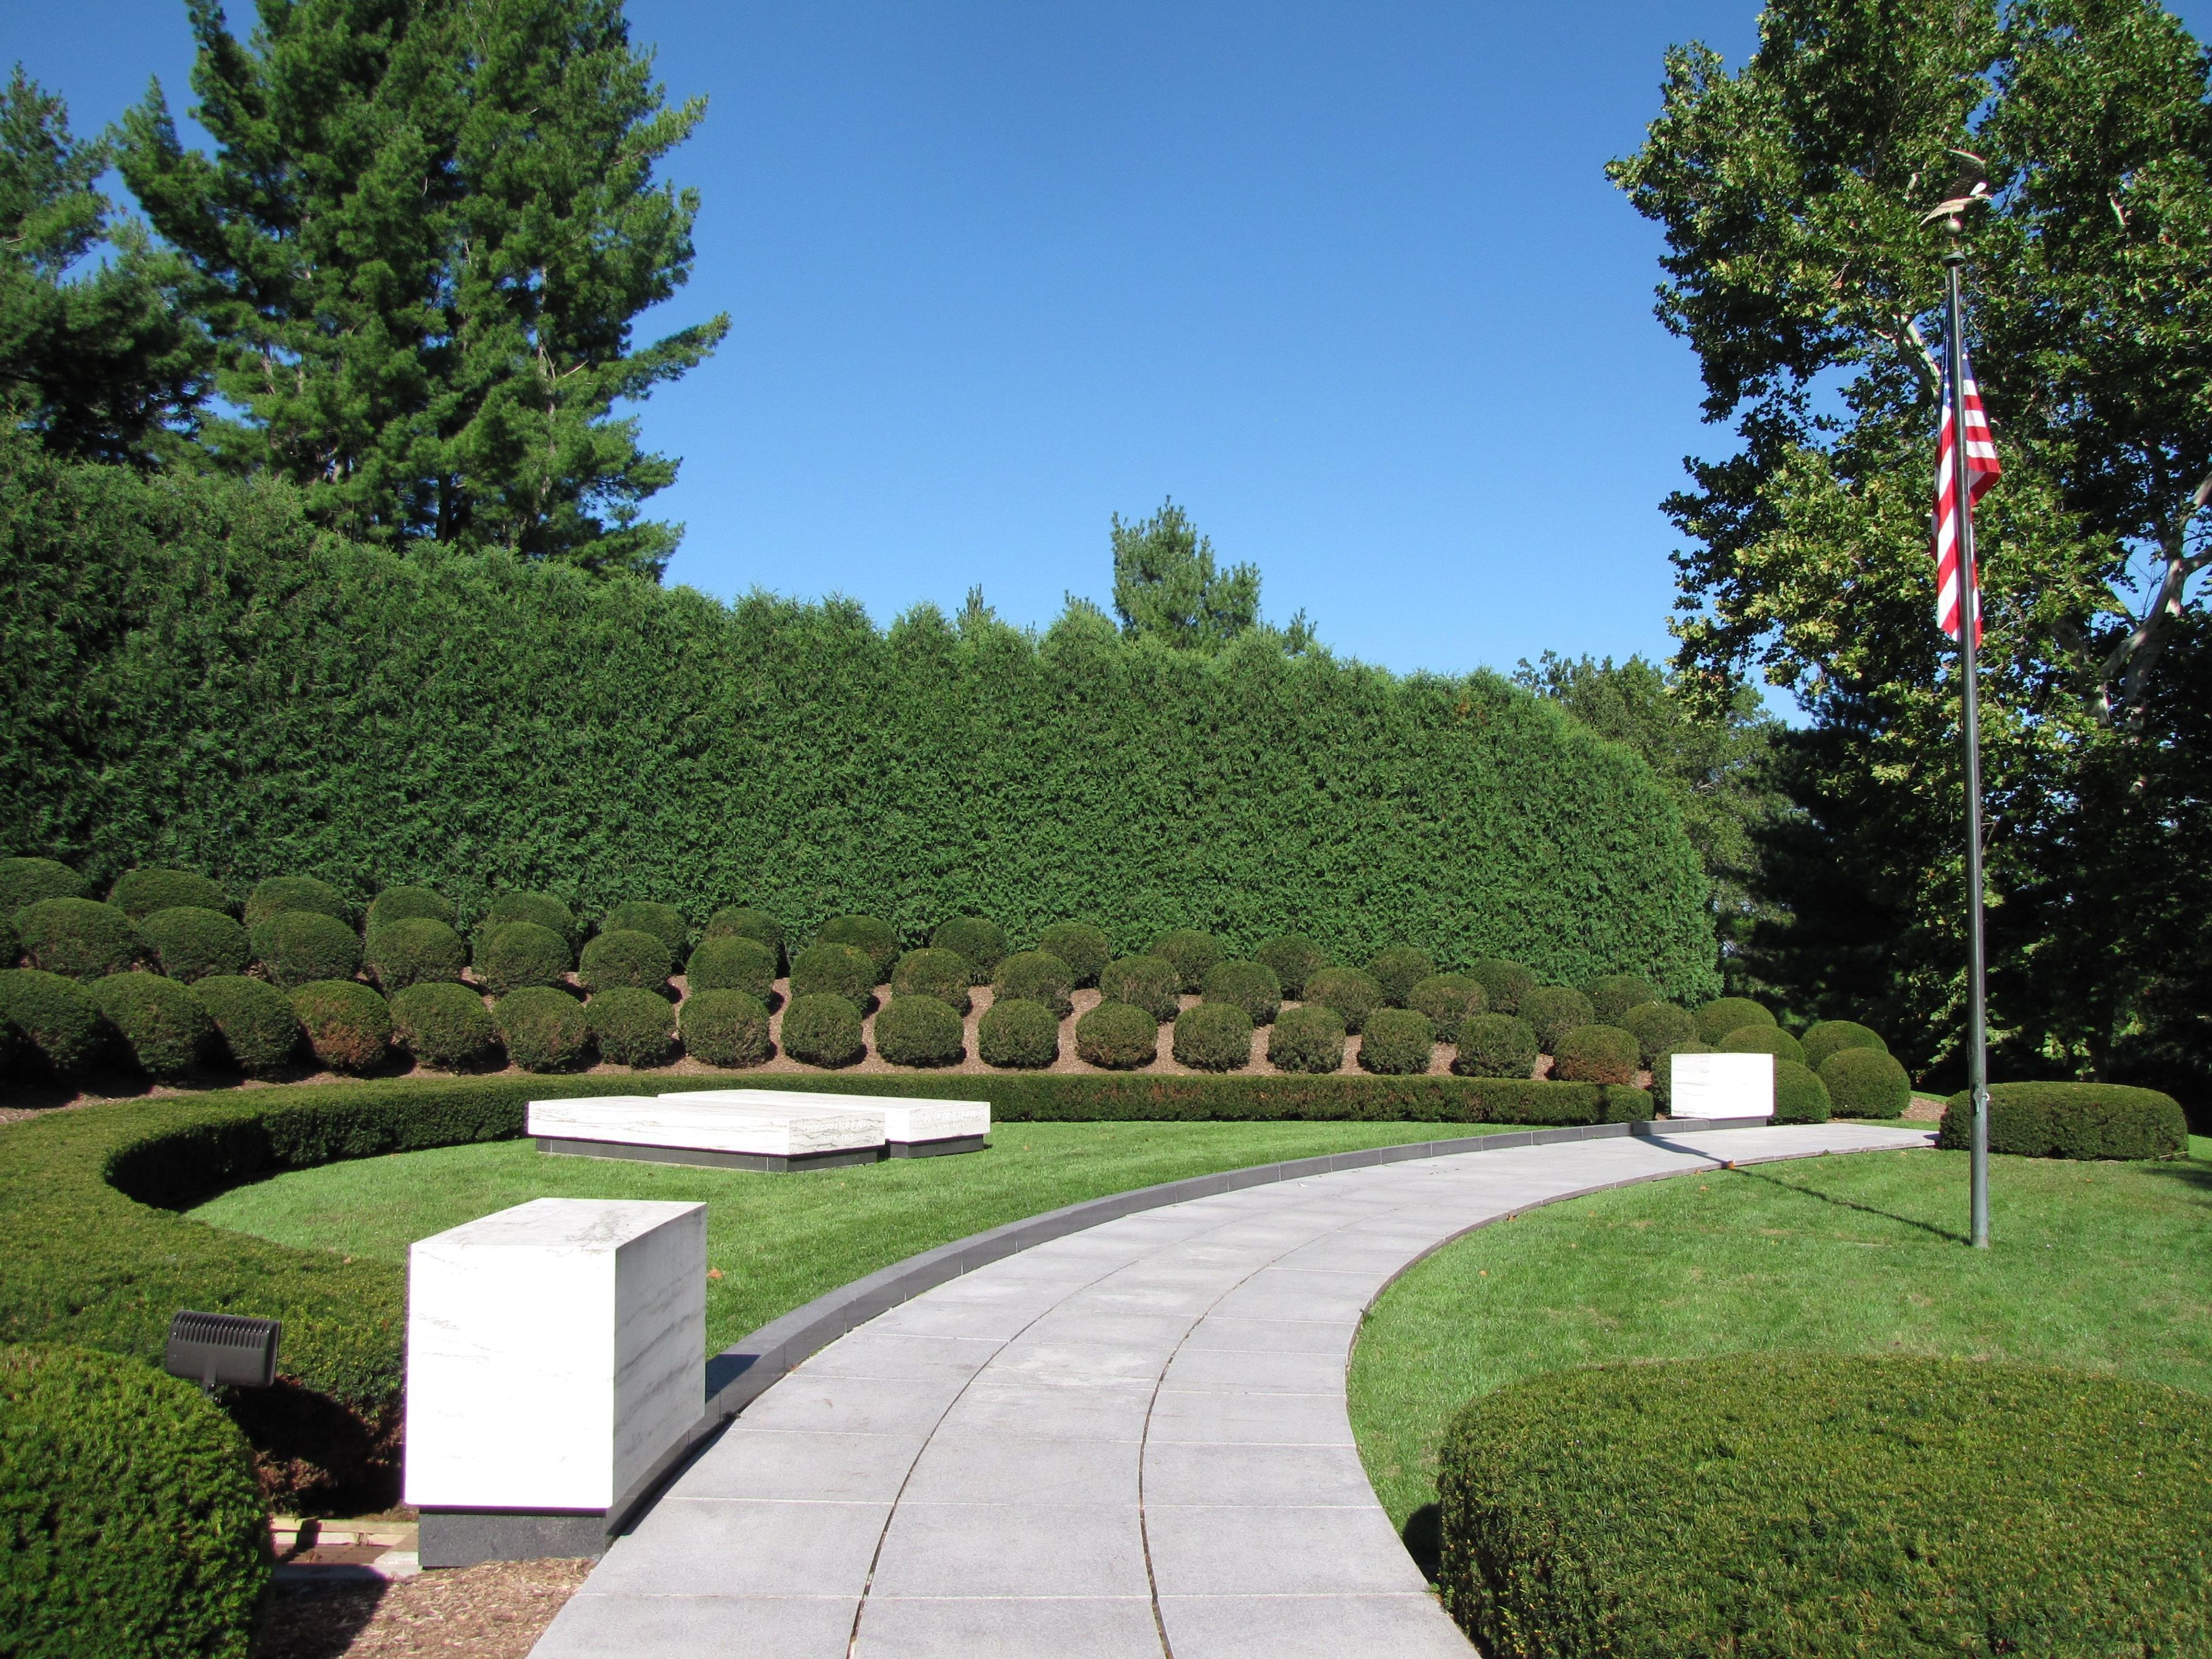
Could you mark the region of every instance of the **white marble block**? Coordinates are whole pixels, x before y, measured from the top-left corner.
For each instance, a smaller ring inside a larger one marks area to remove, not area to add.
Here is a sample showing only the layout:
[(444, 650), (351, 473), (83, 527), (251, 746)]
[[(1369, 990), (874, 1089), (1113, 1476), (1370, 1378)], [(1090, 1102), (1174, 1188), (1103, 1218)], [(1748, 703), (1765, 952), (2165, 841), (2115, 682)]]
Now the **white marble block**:
[(881, 1147), (885, 1140), (880, 1117), (860, 1112), (835, 1113), (750, 1103), (705, 1092), (655, 1097), (609, 1096), (530, 1102), (528, 1108), (528, 1133), (544, 1139), (629, 1146), (675, 1148), (776, 1158), (799, 1158)]
[(706, 1206), (697, 1203), (542, 1198), (423, 1239), (410, 1249), (404, 1495), (408, 1504), (441, 1508), (600, 1510), (616, 1504), (700, 1420), (704, 1405)]
[(1771, 1118), (1774, 1109), (1774, 1056), (1768, 1054), (1677, 1054), (1669, 1057), (1671, 1073), (1670, 1115), (1674, 1118), (1710, 1120)]
[(799, 1091), (734, 1089), (674, 1092), (660, 1096), (662, 1102), (714, 1102), (766, 1111), (805, 1112), (836, 1116), (866, 1115), (877, 1127), (879, 1139), (888, 1143), (907, 1145), (988, 1135), (991, 1127), (988, 1102), (851, 1095)]

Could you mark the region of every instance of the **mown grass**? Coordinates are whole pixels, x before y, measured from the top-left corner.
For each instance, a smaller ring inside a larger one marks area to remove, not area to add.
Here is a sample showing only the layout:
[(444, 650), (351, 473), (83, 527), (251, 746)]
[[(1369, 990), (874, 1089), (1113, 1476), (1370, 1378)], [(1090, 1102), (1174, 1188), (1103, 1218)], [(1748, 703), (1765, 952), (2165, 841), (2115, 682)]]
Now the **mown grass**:
[[(2166, 1164), (2094, 1164), (1999, 1158), (1992, 1162), (1992, 1249), (1966, 1247), (1966, 1155), (1931, 1152), (1864, 1153), (1687, 1176), (1554, 1205), (1481, 1230), (1413, 1268), (1370, 1311), (1349, 1376), (1352, 1419), (1370, 1480), (1419, 1559), (1430, 1555), (1437, 1449), (1449, 1419), (1472, 1397), (1539, 1373), (1603, 1361), (1707, 1357), (1743, 1352), (1879, 1352), (2019, 1360), (2110, 1373), (2212, 1394), (2212, 1139), (2193, 1138), (2190, 1159)], [(1648, 1410), (1695, 1417), (1699, 1402), (1653, 1394)]]
[(708, 1205), (708, 1263), (722, 1275), (708, 1283), (708, 1337), (714, 1349), (823, 1292), (922, 1249), (1079, 1200), (1197, 1175), (1365, 1146), (1499, 1131), (1512, 1127), (1399, 1122), (1002, 1123), (983, 1152), (776, 1175), (540, 1155), (529, 1139), (469, 1145), (322, 1165), (234, 1188), (188, 1212), (199, 1220), (289, 1245), (404, 1265), (411, 1242), (540, 1195), (691, 1200)]

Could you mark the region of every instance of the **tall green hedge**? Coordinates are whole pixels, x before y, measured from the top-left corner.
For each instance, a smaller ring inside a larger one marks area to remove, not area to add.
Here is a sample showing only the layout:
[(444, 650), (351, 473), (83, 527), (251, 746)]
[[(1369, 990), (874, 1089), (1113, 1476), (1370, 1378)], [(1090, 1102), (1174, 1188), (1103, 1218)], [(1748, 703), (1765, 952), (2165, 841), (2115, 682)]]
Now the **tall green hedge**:
[(1096, 919), (1125, 954), (1170, 928), (1205, 929), (1240, 953), (1286, 931), (1311, 936), (1340, 962), (1410, 944), (1449, 964), (1504, 954), (1562, 983), (1627, 970), (1691, 1000), (1717, 988), (1700, 867), (1666, 797), (1642, 763), (1494, 675), (1407, 677), (1258, 643), (1212, 657), (1126, 641), (1103, 618), (1077, 611), (1035, 637), (991, 622), (956, 626), (927, 606), (881, 631), (852, 603), (738, 602), (490, 556), (382, 552), (315, 538), (281, 488), (68, 469), (13, 447), (0, 459), (0, 644), (12, 681), (0, 718), (0, 852), (58, 856), (101, 884), (138, 863), (203, 869), (235, 892), (272, 873), (319, 875), (360, 902), (394, 883), (430, 884), (473, 915), (496, 889), (545, 889), (590, 915), (633, 897), (677, 904), (696, 926), (719, 905), (758, 906), (804, 939), (841, 911), (881, 915), (913, 945), (951, 915), (992, 916), (1020, 944), (1062, 919)]

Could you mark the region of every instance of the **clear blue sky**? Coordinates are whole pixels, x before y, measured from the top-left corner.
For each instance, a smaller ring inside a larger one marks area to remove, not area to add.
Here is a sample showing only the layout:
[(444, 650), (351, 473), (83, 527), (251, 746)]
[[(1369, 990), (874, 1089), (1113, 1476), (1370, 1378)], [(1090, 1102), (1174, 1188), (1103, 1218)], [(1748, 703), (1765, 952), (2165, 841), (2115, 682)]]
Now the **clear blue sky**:
[[(1668, 42), (1701, 37), (1739, 63), (1756, 40), (1751, 0), (1616, 3), (1060, 3), (1006, 0), (782, 4), (631, 0), (634, 38), (655, 46), (672, 98), (708, 94), (708, 118), (668, 170), (703, 193), (694, 280), (646, 329), (729, 311), (735, 328), (714, 360), (644, 406), (650, 443), (684, 458), (682, 478), (657, 504), (690, 528), (669, 578), (717, 593), (852, 594), (881, 623), (925, 598), (953, 610), (973, 584), (1012, 622), (1048, 623), (1067, 592), (1109, 599), (1109, 514), (1142, 515), (1172, 494), (1227, 559), (1258, 562), (1271, 618), (1304, 608), (1334, 649), (1401, 670), (1504, 666), (1545, 649), (1615, 655), (1667, 651), (1674, 535), (1656, 508), (1688, 453), (1726, 441), (1698, 422), (1695, 362), (1650, 317), (1659, 238), (1603, 179), (1602, 164), (1641, 142)], [(0, 52), (68, 97), (80, 132), (114, 117), (158, 73), (179, 112), (191, 102), (183, 0), (77, 0), (69, 6), (10, 6)]]

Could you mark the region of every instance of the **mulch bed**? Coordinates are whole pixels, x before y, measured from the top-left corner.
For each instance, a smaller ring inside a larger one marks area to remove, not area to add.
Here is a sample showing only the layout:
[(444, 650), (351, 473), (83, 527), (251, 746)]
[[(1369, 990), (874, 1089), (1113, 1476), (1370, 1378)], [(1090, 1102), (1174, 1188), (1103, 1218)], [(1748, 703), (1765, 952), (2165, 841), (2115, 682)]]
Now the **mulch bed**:
[(252, 1649), (250, 1659), (398, 1659), (416, 1655), (467, 1656), (469, 1659), (523, 1659), (595, 1563), (588, 1559), (496, 1562), (428, 1572), (389, 1583), (281, 1584), (270, 1590)]

